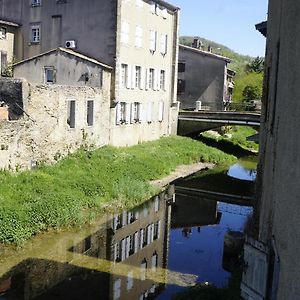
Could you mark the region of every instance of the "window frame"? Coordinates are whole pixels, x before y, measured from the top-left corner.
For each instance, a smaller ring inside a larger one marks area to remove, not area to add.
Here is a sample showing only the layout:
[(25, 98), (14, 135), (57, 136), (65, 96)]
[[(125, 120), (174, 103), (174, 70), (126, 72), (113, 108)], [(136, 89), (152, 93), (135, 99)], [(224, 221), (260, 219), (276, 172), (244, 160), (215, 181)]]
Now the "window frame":
[[(45, 66), (44, 69), (44, 83), (47, 84), (55, 84), (56, 82), (56, 71), (54, 67), (52, 66)], [(47, 75), (49, 71), (52, 71), (52, 81), (48, 81), (48, 77)]]
[[(69, 129), (75, 129), (76, 127), (76, 100), (74, 99), (68, 99), (67, 102), (67, 123), (69, 127)], [(72, 115), (72, 104), (74, 104), (74, 115)]]
[(7, 28), (2, 26), (0, 28), (0, 40), (6, 40), (7, 38)]
[(42, 0), (30, 0), (30, 6), (33, 7), (38, 7), (42, 5)]
[[(39, 44), (41, 40), (41, 28), (40, 24), (36, 25), (31, 25), (30, 28), (30, 43), (33, 44)], [(34, 32), (35, 31), (39, 34), (34, 34)]]
[[(86, 118), (87, 126), (90, 127), (94, 126), (95, 104), (94, 106), (95, 102), (93, 99), (87, 99), (86, 102)], [(90, 108), (89, 104), (92, 104)]]

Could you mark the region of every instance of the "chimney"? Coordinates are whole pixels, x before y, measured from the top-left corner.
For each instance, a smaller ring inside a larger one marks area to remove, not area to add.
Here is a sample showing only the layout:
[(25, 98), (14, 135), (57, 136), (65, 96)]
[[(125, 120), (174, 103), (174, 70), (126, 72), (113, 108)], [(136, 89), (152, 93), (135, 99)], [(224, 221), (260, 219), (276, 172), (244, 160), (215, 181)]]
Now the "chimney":
[(201, 49), (202, 45), (202, 43), (199, 38), (194, 38), (192, 45), (192, 47), (197, 49)]

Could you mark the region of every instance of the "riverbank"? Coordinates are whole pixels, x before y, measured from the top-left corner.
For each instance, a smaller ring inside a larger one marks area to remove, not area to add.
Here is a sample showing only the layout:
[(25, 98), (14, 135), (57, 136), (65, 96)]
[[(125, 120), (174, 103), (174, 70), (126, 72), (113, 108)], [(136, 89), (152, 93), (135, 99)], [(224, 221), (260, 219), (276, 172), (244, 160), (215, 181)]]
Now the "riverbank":
[(234, 156), (226, 154), (221, 151), (208, 146), (200, 142), (187, 138), (173, 136), (127, 148), (106, 147), (92, 151), (82, 149), (52, 166), (41, 166), (35, 170), (11, 174), (7, 172), (0, 172), (0, 182), (1, 186), (0, 199), (0, 243), (18, 243), (42, 231), (70, 226), (76, 226), (94, 220), (101, 211), (134, 206), (148, 199), (160, 190), (159, 186), (151, 185), (150, 181), (163, 178), (176, 170), (176, 167), (201, 162), (217, 164), (235, 160)]

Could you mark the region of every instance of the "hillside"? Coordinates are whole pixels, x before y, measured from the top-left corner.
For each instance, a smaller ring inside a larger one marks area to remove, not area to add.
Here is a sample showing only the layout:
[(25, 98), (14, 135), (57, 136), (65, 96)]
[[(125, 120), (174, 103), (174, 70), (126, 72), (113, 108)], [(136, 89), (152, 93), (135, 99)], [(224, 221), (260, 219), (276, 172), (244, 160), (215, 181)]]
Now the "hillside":
[(194, 38), (199, 38), (203, 44), (203, 49), (208, 49), (208, 45), (212, 47), (212, 52), (229, 58), (231, 59), (231, 64), (230, 62), (229, 68), (236, 71), (235, 84), (235, 89), (233, 97), (234, 101), (240, 102), (243, 101), (243, 96), (242, 94), (244, 89), (247, 85), (256, 86), (258, 87), (261, 95), (262, 84), (263, 78), (263, 73), (250, 73), (245, 71), (245, 67), (252, 62), (256, 58), (249, 56), (240, 54), (234, 51), (228, 47), (213, 41), (197, 36), (198, 37), (188, 36), (180, 36), (180, 44), (191, 46)]

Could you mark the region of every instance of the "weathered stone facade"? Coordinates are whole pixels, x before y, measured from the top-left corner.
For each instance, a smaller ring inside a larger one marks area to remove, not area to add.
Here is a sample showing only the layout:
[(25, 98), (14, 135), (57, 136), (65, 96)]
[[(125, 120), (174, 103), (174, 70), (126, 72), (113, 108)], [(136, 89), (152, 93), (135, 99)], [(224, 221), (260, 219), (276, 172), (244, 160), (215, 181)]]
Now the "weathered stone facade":
[[(100, 147), (109, 143), (109, 90), (92, 87), (77, 87), (52, 85), (31, 86), (27, 83), (23, 81), (23, 85), (28, 85), (29, 92), (24, 109), (24, 114), (19, 120), (11, 121), (1, 120), (0, 153), (0, 168), (10, 169), (14, 170), (20, 168), (29, 168), (42, 162), (53, 162), (82, 146), (93, 147), (91, 146)], [(75, 125), (72, 129), (67, 122), (68, 108), (69, 101), (75, 101)], [(87, 125), (87, 101), (93, 101), (94, 113), (93, 126)], [(109, 81), (109, 77), (105, 80)]]

